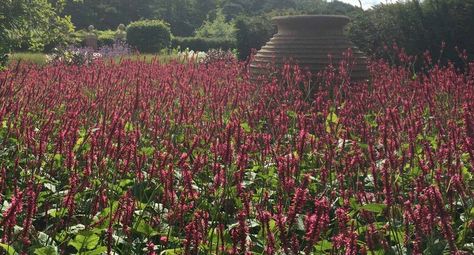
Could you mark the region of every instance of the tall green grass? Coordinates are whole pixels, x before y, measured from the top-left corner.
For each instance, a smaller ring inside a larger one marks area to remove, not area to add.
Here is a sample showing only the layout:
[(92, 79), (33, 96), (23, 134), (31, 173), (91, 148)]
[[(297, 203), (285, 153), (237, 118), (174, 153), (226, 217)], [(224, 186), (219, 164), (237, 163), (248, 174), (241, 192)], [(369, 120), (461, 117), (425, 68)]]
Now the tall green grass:
[(18, 61), (35, 64), (42, 65), (46, 64), (46, 55), (43, 53), (23, 52), (17, 52), (10, 55), (9, 60), (10, 63), (17, 63)]

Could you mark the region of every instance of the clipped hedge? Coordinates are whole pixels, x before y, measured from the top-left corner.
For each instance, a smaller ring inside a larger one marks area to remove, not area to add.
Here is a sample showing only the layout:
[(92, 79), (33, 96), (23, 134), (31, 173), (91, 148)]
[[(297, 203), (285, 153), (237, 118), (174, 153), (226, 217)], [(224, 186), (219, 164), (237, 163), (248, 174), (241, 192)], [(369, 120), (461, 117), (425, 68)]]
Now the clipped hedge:
[(102, 31), (97, 31), (98, 39), (98, 45), (99, 47), (106, 46), (110, 46), (114, 44), (115, 40), (115, 36), (116, 32), (111, 30), (106, 30)]
[(127, 43), (141, 52), (157, 52), (170, 46), (171, 40), (171, 34), (169, 24), (161, 20), (140, 20), (142, 21), (131, 22), (127, 27)]
[(172, 40), (172, 48), (179, 48), (184, 49), (188, 48), (195, 51), (207, 51), (211, 49), (215, 49), (230, 50), (236, 48), (236, 41), (227, 39), (210, 38), (190, 37), (174, 37)]
[[(116, 32), (111, 30), (102, 30), (104, 31), (99, 30), (95, 30), (95, 32), (98, 36), (97, 41), (99, 47), (108, 46), (110, 46), (114, 44), (115, 40), (115, 36)], [(85, 37), (87, 33), (88, 32), (84, 30), (80, 30), (75, 32), (74, 32), (71, 39), (73, 44), (79, 45), (81, 46), (85, 46)]]

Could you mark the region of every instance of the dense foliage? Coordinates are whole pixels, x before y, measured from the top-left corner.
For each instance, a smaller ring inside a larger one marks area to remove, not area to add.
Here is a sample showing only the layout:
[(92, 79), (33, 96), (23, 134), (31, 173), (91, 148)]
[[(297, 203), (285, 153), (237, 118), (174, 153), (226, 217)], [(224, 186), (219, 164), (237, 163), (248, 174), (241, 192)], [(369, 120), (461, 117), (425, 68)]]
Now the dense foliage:
[(6, 64), (7, 54), (13, 49), (26, 49), (35, 51), (47, 49), (51, 49), (55, 45), (67, 43), (67, 34), (73, 31), (73, 26), (69, 17), (62, 17), (57, 14), (62, 8), (62, 1), (56, 1), (55, 4), (44, 0), (5, 0), (0, 5), (0, 69)]
[[(414, 75), (409, 68), (391, 66), (381, 61), (371, 63), (371, 83), (350, 85), (344, 63), (338, 73), (331, 67), (311, 82), (301, 69), (285, 66), (281, 79), (250, 82), (246, 67), (238, 62), (178, 63), (165, 64), (125, 61), (121, 63), (95, 62), (88, 66), (22, 66), (0, 73), (0, 249), (30, 254), (225, 254), (472, 254), (474, 239), (474, 80), (472, 63), (465, 73), (460, 73), (452, 66), (440, 67), (427, 56), (425, 72)], [(409, 58), (401, 52), (399, 56), (407, 66)], [(313, 94), (306, 93), (308, 86), (315, 90)]]
[(84, 29), (91, 25), (93, 25), (99, 29), (103, 30), (117, 27), (121, 23), (125, 24), (142, 19), (162, 19), (169, 23), (173, 34), (179, 36), (191, 36), (198, 27), (206, 20), (207, 14), (216, 8), (217, 0), (116, 0), (112, 1), (108, 0), (84, 0), (80, 1), (68, 0), (65, 9), (65, 13), (71, 15), (73, 23), (79, 28)]
[(270, 18), (267, 16), (263, 16), (249, 17), (241, 16), (236, 21), (237, 34), (236, 32), (237, 49), (239, 53), (239, 58), (243, 60), (248, 58), (252, 52), (253, 49), (260, 49), (277, 31), (276, 27), (272, 24)]
[[(430, 0), (420, 1), (416, 0), (399, 3), (377, 6), (356, 16), (351, 23), (349, 29), (349, 34), (352, 40), (363, 50), (371, 54), (383, 56), (385, 52), (385, 46), (395, 43), (404, 48), (409, 54), (420, 55), (427, 50), (444, 59), (459, 60), (458, 53), (454, 48), (465, 49), (472, 58), (474, 54), (474, 14), (474, 1), (456, 0)], [(444, 44), (448, 50), (441, 52)]]
[(128, 42), (130, 46), (135, 47), (138, 51), (143, 52), (158, 52), (161, 50), (169, 47), (171, 42), (171, 34), (170, 29), (168, 24), (160, 20), (140, 20), (142, 21), (131, 22), (127, 27), (127, 33), (126, 37)]
[(225, 17), (222, 12), (222, 10), (218, 10), (213, 20), (206, 20), (200, 28), (196, 29), (195, 34), (196, 37), (205, 38), (215, 38), (227, 40), (235, 40), (235, 35), (236, 29), (233, 22), (227, 22)]

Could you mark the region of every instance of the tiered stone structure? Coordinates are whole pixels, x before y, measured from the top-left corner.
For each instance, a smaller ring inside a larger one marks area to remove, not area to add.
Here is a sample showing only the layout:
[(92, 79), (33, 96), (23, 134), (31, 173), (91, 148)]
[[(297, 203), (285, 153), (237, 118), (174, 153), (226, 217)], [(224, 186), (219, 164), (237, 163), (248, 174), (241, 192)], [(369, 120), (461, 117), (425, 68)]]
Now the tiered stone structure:
[[(250, 66), (252, 77), (256, 78), (259, 75), (268, 73), (268, 64), (274, 64), (278, 67), (291, 60), (295, 62), (303, 68), (307, 68), (314, 74), (326, 68), (331, 60), (336, 66), (343, 57), (342, 54), (351, 48), (353, 53), (353, 59), (356, 62), (351, 71), (351, 79), (355, 81), (368, 80), (367, 59), (361, 51), (357, 49), (343, 33), (344, 28), (350, 20), (348, 17), (335, 15), (299, 15), (297, 16), (284, 16), (272, 18), (278, 28), (278, 33), (260, 50), (256, 54), (253, 61)], [(328, 59), (330, 54), (332, 59)]]

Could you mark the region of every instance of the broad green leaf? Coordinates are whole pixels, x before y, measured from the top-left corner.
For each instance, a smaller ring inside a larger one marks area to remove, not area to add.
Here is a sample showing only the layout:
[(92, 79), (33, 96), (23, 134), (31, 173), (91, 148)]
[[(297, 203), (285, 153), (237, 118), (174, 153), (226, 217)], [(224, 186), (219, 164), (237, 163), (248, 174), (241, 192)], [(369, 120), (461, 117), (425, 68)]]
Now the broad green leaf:
[(331, 133), (332, 130), (337, 126), (339, 122), (339, 118), (338, 117), (334, 112), (330, 112), (327, 117), (326, 120), (326, 132)]
[(241, 123), (240, 125), (242, 128), (246, 133), (250, 133), (251, 132), (251, 128), (248, 123), (244, 122), (245, 123)]
[(151, 147), (144, 147), (140, 149), (140, 152), (141, 154), (146, 156), (149, 157), (153, 155), (155, 151), (155, 148)]
[(315, 245), (315, 249), (318, 251), (326, 251), (331, 250), (333, 246), (332, 243), (326, 240), (321, 240), (323, 241), (320, 241)]
[(69, 242), (69, 245), (73, 246), (78, 251), (87, 250), (91, 250), (95, 248), (99, 242), (100, 239), (98, 235), (91, 233), (86, 233), (86, 235), (80, 234), (77, 235), (74, 239)]
[(57, 247), (49, 246), (44, 247), (35, 249), (34, 254), (37, 255), (57, 255), (58, 253)]
[(7, 253), (9, 255), (16, 255), (17, 253), (14, 249), (14, 248), (9, 245), (1, 243), (0, 242), (0, 247), (4, 249)]
[(140, 233), (142, 233), (148, 236), (154, 236), (160, 234), (156, 231), (148, 224), (143, 220), (141, 220), (138, 225), (136, 231)]
[(56, 193), (56, 186), (54, 184), (50, 183), (44, 183), (44, 185), (43, 183), (44, 187), (51, 191), (51, 192)]
[(366, 121), (369, 125), (371, 127), (375, 128), (379, 125), (378, 124), (376, 120), (376, 116), (372, 113), (371, 113), (364, 115), (364, 117)]
[(124, 128), (126, 132), (130, 132), (134, 130), (133, 124), (129, 122), (126, 123)]
[(471, 178), (473, 178), (471, 173), (470, 173), (468, 168), (464, 166), (461, 169), (463, 177), (465, 181), (469, 181), (473, 179)]
[(363, 206), (362, 205), (359, 209), (368, 211), (370, 212), (379, 213), (383, 212), (383, 211), (386, 207), (386, 205), (385, 204), (375, 203), (370, 203), (372, 204), (367, 204)]
[(291, 118), (295, 119), (297, 117), (297, 113), (293, 111), (287, 111), (287, 115)]
[(48, 246), (48, 242), (49, 242), (53, 239), (50, 236), (43, 232), (39, 231), (37, 234), (37, 239), (39, 243), (43, 246)]
[(61, 163), (62, 155), (63, 154), (55, 154), (54, 156), (54, 160), (59, 163), (60, 161)]
[(447, 241), (443, 240), (436, 239), (431, 241), (427, 244), (427, 248), (423, 251), (423, 254), (438, 255), (444, 254), (443, 253), (443, 252), (448, 246)]
[(49, 215), (54, 218), (60, 218), (65, 216), (67, 212), (67, 209), (65, 208), (60, 208), (62, 209), (57, 210), (59, 209), (49, 209), (48, 212)]
[(273, 219), (270, 219), (269, 223), (269, 227), (270, 231), (275, 232), (277, 228), (276, 223), (277, 222)]
[(80, 148), (84, 142), (84, 138), (82, 137), (80, 137), (76, 142), (74, 147), (73, 150), (73, 151), (77, 152)]
[(100, 246), (95, 249), (90, 251), (82, 252), (78, 255), (98, 255), (105, 254), (107, 251), (107, 247), (103, 246)]
[(119, 186), (122, 188), (125, 188), (130, 186), (133, 185), (133, 180), (129, 179), (124, 179), (119, 182)]
[[(349, 201), (350, 207), (354, 210), (359, 210), (359, 206), (357, 202), (354, 198), (350, 198)], [(340, 203), (343, 203), (343, 201), (344, 200), (340, 199)]]

